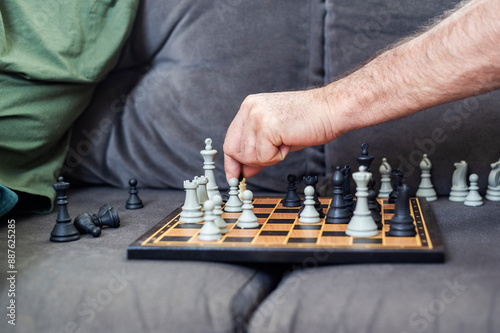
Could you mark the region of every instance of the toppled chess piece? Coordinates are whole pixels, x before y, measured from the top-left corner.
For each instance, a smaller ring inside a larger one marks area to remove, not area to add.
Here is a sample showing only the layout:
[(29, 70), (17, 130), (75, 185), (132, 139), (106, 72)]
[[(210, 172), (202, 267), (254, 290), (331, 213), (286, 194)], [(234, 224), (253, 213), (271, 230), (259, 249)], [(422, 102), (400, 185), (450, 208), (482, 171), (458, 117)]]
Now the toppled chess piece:
[(74, 224), (77, 230), (82, 234), (90, 234), (94, 237), (99, 237), (101, 233), (101, 229), (105, 226), (113, 228), (118, 228), (120, 225), (120, 220), (116, 209), (109, 205), (105, 204), (99, 209), (98, 213), (91, 215), (87, 213), (82, 213), (77, 216), (74, 221)]
[(120, 225), (120, 220), (116, 209), (109, 205), (105, 203), (100, 209), (97, 214), (92, 214), (92, 219), (96, 226), (101, 227), (105, 226), (113, 228), (118, 228)]
[(101, 234), (101, 228), (96, 226), (92, 220), (92, 217), (87, 213), (80, 213), (74, 220), (74, 224), (76, 228), (80, 233), (81, 234), (90, 234), (94, 237), (99, 237)]
[(72, 222), (67, 209), (68, 200), (67, 202), (67, 192), (69, 188), (70, 184), (64, 181), (62, 176), (58, 178), (58, 183), (54, 184), (53, 186), (56, 192), (56, 203), (58, 207), (58, 214), (56, 219), (56, 223), (51, 233), (50, 241), (57, 242), (66, 242), (78, 240), (80, 237), (78, 231)]
[(129, 181), (129, 187), (130, 185), (129, 193), (129, 197), (126, 203), (126, 209), (130, 209), (130, 210), (143, 208), (143, 203), (141, 199), (140, 199), (138, 195), (137, 184), (137, 180), (133, 178), (132, 177)]

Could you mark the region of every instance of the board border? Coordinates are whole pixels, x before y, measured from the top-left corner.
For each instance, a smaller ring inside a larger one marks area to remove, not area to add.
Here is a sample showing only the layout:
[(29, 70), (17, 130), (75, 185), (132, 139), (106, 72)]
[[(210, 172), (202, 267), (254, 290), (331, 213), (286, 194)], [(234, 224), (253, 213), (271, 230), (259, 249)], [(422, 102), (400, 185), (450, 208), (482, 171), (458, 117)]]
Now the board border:
[(429, 203), (425, 198), (418, 198), (421, 212), (432, 245), (431, 249), (391, 248), (382, 249), (317, 247), (313, 248), (276, 248), (272, 247), (264, 248), (232, 247), (200, 246), (171, 246), (167, 248), (160, 246), (143, 246), (142, 243), (163, 228), (165, 224), (180, 213), (181, 207), (176, 209), (130, 245), (127, 249), (127, 259), (138, 259), (206, 261), (237, 263), (258, 263), (324, 265), (337, 264), (366, 263), (440, 263), (445, 261), (445, 250), (440, 236), (440, 232), (433, 213)]

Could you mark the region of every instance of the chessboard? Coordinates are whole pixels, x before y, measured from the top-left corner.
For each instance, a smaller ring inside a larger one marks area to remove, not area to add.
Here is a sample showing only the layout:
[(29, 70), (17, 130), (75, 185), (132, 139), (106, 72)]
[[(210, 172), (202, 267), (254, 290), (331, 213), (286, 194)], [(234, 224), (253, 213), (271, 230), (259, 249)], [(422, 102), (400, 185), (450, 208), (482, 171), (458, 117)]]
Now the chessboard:
[[(382, 209), (383, 227), (376, 236), (365, 238), (356, 238), (345, 235), (347, 224), (333, 224), (325, 223), (323, 218), (320, 223), (309, 224), (298, 222), (299, 207), (288, 208), (283, 206), (279, 197), (255, 197), (253, 203), (255, 215), (258, 217), (259, 227), (254, 229), (241, 229), (235, 226), (240, 213), (230, 213), (224, 212), (222, 216), (228, 225), (229, 232), (217, 241), (208, 242), (199, 240), (198, 235), (203, 223), (189, 224), (179, 223), (180, 207), (174, 211), (128, 247), (128, 259), (150, 259), (189, 260), (246, 263), (324, 264), (361, 263), (427, 263), (444, 261), (444, 248), (430, 206), (424, 198), (410, 198), (410, 206), (417, 232), (415, 237), (393, 237), (388, 235), (389, 221), (394, 213), (394, 204), (388, 203), (387, 199), (378, 199)], [(330, 203), (331, 198), (319, 198), (325, 213)]]

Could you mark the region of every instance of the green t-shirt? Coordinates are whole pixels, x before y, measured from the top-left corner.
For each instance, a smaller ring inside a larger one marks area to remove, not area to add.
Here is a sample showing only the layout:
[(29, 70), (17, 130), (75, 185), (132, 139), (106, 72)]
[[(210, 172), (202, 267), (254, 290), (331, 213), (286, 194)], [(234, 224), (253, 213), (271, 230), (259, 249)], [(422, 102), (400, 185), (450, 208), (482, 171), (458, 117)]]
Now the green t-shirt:
[(0, 5), (0, 184), (16, 191), (45, 198), (45, 203), (41, 209), (47, 211), (51, 210), (55, 195), (53, 187), (67, 152), (73, 122), (85, 109), (90, 101), (97, 83), (105, 77), (116, 64), (124, 44), (131, 31), (139, 0), (73, 0), (53, 1), (1, 0)]

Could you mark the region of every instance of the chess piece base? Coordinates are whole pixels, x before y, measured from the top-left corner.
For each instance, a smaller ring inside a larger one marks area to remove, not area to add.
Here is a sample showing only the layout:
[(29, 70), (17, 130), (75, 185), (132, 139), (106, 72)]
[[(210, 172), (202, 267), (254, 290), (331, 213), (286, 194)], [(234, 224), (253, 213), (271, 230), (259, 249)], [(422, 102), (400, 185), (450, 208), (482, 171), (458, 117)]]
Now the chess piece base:
[(66, 242), (75, 241), (79, 239), (80, 237), (79, 233), (75, 226), (70, 222), (58, 222), (54, 227), (51, 233), (50, 241), (55, 242)]

